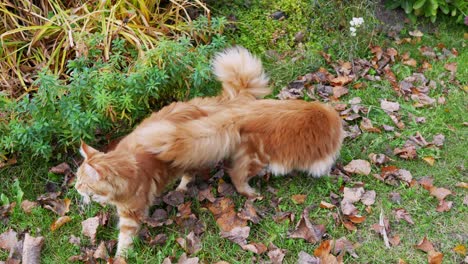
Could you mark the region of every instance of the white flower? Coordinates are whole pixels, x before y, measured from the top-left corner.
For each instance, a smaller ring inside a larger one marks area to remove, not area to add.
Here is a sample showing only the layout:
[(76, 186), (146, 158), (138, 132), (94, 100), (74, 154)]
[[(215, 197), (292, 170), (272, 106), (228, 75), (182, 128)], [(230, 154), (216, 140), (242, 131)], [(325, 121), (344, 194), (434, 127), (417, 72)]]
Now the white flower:
[(357, 17), (353, 17), (351, 21), (350, 20), (350, 24), (351, 26), (360, 27), (364, 22), (363, 18), (361, 17), (355, 18)]
[(350, 27), (350, 31), (353, 33), (357, 32), (356, 31), (356, 28), (354, 27)]
[(357, 36), (356, 35), (356, 32), (352, 32), (349, 34), (353, 37)]

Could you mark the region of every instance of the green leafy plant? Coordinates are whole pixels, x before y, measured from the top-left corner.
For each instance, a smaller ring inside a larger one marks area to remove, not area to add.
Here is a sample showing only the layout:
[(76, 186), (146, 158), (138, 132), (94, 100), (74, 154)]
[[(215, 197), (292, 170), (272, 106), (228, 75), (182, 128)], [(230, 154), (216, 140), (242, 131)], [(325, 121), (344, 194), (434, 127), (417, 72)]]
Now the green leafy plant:
[[(102, 58), (102, 49), (97, 45), (90, 49), (87, 56), (78, 57), (68, 62), (66, 74), (70, 77), (66, 80), (61, 80), (58, 75), (47, 69), (40, 71), (33, 85), (38, 88), (36, 92), (14, 100), (4, 93), (0, 95), (0, 153), (5, 154), (16, 152), (47, 158), (70, 149), (74, 149), (81, 138), (88, 141), (112, 136), (109, 132), (125, 131), (152, 111), (174, 100), (182, 100), (192, 96), (209, 95), (217, 92), (218, 84), (213, 81), (210, 65), (211, 55), (227, 44), (222, 35), (213, 35), (211, 43), (194, 45), (193, 39), (188, 36), (182, 36), (177, 40), (160, 40), (157, 46), (144, 52), (140, 57), (136, 56), (133, 48), (126, 39), (116, 38), (112, 43), (112, 52), (107, 61)], [(90, 42), (99, 42), (102, 36), (97, 33), (89, 35)], [(133, 59), (126, 54), (135, 54)], [(208, 30), (214, 30), (207, 24)]]
[(468, 13), (468, 2), (465, 0), (398, 0), (392, 0), (386, 2), (387, 7), (391, 9), (401, 7), (412, 21), (415, 22), (418, 17), (422, 16), (430, 18), (432, 22), (436, 21), (437, 17), (441, 12), (446, 15), (449, 15), (456, 18), (457, 23), (463, 23), (463, 19)]

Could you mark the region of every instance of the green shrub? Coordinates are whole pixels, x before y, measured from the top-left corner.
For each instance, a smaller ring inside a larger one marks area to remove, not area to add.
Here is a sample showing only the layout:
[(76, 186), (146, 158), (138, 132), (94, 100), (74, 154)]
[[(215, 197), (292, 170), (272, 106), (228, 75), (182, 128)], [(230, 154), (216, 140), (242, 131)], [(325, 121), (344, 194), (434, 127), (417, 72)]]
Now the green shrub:
[(458, 23), (463, 23), (464, 17), (468, 15), (468, 2), (465, 0), (391, 0), (386, 2), (387, 7), (393, 9), (399, 7), (403, 8), (406, 13), (410, 19), (414, 22), (416, 21), (417, 17), (422, 16), (430, 18), (432, 22), (436, 22), (437, 16), (441, 13), (455, 17)]
[[(18, 152), (23, 155), (31, 155), (47, 158), (70, 149), (74, 150), (80, 139), (94, 141), (97, 133), (103, 135), (109, 132), (129, 128), (153, 110), (172, 100), (181, 100), (188, 97), (213, 94), (219, 86), (213, 80), (210, 67), (210, 56), (216, 51), (225, 46), (224, 36), (214, 35), (210, 44), (193, 45), (194, 41), (188, 37), (181, 37), (177, 40), (161, 40), (155, 49), (147, 50), (138, 60), (136, 55), (130, 58), (127, 54), (136, 54), (126, 44), (126, 40), (116, 38), (112, 44), (112, 52), (108, 61), (102, 61), (101, 51), (97, 45), (89, 50), (88, 56), (79, 57), (68, 62), (67, 68), (68, 80), (62, 80), (45, 69), (40, 72), (34, 84), (37, 88), (37, 92), (28, 94), (19, 99), (13, 99), (5, 94), (0, 94), (0, 154)], [(89, 39), (98, 43), (101, 36), (93, 33)]]

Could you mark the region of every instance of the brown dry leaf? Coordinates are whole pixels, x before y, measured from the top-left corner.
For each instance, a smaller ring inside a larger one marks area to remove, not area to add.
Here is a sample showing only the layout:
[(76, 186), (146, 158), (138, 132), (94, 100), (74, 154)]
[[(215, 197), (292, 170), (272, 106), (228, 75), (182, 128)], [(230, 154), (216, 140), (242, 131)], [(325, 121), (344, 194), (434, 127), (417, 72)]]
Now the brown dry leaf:
[(390, 238), (389, 237), (389, 241), (392, 246), (396, 246), (400, 244), (400, 236), (398, 235), (396, 235), (394, 236)]
[(5, 167), (8, 166), (13, 165), (17, 163), (17, 159), (15, 156), (9, 159), (5, 162), (0, 160), (0, 169)]
[(369, 190), (371, 191), (367, 191), (362, 195), (361, 200), (361, 202), (365, 205), (369, 206), (375, 203), (376, 193), (374, 190)]
[(144, 219), (144, 222), (150, 226), (153, 227), (157, 227), (170, 224), (172, 223), (172, 220), (168, 220), (168, 215), (166, 211), (166, 210), (159, 208), (155, 210), (151, 216), (151, 217)]
[(465, 188), (465, 189), (468, 188), (468, 183), (464, 182), (458, 182), (456, 185), (456, 187)]
[(465, 256), (467, 251), (465, 246), (461, 244), (458, 244), (457, 246), (453, 248), (453, 251), (463, 256)]
[(369, 162), (365, 160), (353, 160), (345, 166), (344, 169), (346, 172), (351, 173), (359, 174), (364, 175), (369, 175), (369, 174), (371, 171), (371, 167)]
[(9, 219), (8, 218), (10, 214), (11, 212), (12, 214), (14, 207), (15, 209), (16, 203), (17, 202), (13, 202), (11, 203), (6, 205), (0, 206), (0, 223), (2, 223), (5, 225), (7, 225)]
[(438, 135), (434, 135), (433, 139), (432, 144), (438, 147), (442, 147), (444, 143), (445, 139), (445, 136), (442, 134), (436, 134)]
[(352, 82), (353, 78), (352, 78), (348, 76), (339, 76), (330, 80), (330, 84), (333, 86), (344, 86), (351, 82)]
[(218, 188), (217, 190), (219, 195), (222, 196), (227, 196), (232, 195), (236, 193), (236, 191), (233, 185), (229, 183), (226, 182), (221, 178), (218, 183)]
[(231, 199), (226, 197), (217, 198), (214, 203), (209, 203), (208, 208), (213, 214), (215, 218), (218, 225), (222, 231), (229, 231), (236, 227), (243, 227), (247, 225), (247, 221), (238, 217), (234, 207), (234, 203)]
[(453, 63), (448, 63), (444, 65), (444, 68), (449, 71), (453, 73), (455, 73), (457, 70), (457, 63), (455, 62), (451, 62)]
[(436, 209), (437, 212), (446, 212), (450, 211), (450, 210), (452, 207), (453, 203), (452, 201), (448, 201), (448, 202), (444, 200), (440, 200), (438, 205)]
[(399, 193), (395, 192), (391, 192), (390, 195), (389, 195), (392, 202), (400, 204), (401, 202), (401, 195)]
[(93, 255), (93, 258), (96, 259), (100, 259), (107, 260), (109, 257), (109, 255), (104, 241), (101, 241), (99, 245), (95, 251)]
[(346, 252), (350, 254), (352, 257), (356, 259), (360, 257), (354, 251), (355, 248), (351, 242), (345, 237), (342, 237), (338, 239), (333, 241), (332, 252), (335, 255), (342, 255)]
[(69, 243), (74, 245), (79, 246), (81, 245), (81, 240), (80, 238), (73, 235), (70, 235), (70, 237), (68, 241)]
[(51, 231), (55, 231), (56, 230), (65, 224), (71, 221), (72, 219), (68, 216), (62, 216), (60, 217), (52, 223), (50, 227)]
[(22, 259), (22, 263), (29, 264), (40, 263), (40, 254), (42, 247), (44, 243), (44, 237), (33, 237), (28, 234), (30, 233), (26, 233), (23, 244)]
[(422, 177), (422, 178), (418, 180), (418, 183), (425, 189), (429, 191), (430, 191), (430, 190), (433, 186), (433, 178), (428, 176), (426, 176)]
[(210, 187), (206, 188), (202, 190), (199, 190), (198, 196), (198, 200), (201, 201), (207, 200), (212, 203), (215, 201), (215, 198), (212, 192)]
[(303, 251), (300, 251), (298, 255), (298, 259), (297, 263), (300, 264), (318, 264), (322, 263), (320, 259), (307, 253)]
[(17, 237), (17, 233), (14, 230), (10, 229), (9, 230), (1, 234), (0, 235), (0, 248), (5, 250), (10, 251), (15, 247), (18, 241)]
[(185, 239), (180, 237), (176, 239), (177, 242), (184, 250), (186, 252), (190, 255), (195, 254), (202, 249), (201, 241), (199, 237), (197, 237), (193, 231), (189, 233)]
[(417, 61), (415, 59), (411, 58), (407, 59), (409, 60), (405, 60), (404, 59), (403, 64), (413, 67), (417, 67)]
[(429, 252), (428, 253), (428, 263), (431, 264), (441, 264), (443, 259), (443, 254), (441, 252), (431, 251)]
[(431, 156), (427, 156), (429, 157), (423, 157), (422, 159), (431, 166), (433, 166), (435, 162), (435, 158)]
[(351, 221), (342, 221), (343, 224), (346, 229), (350, 231), (354, 231), (358, 229), (357, 228)]
[(163, 198), (163, 200), (165, 203), (174, 207), (176, 207), (184, 202), (184, 197), (185, 197), (184, 193), (183, 193), (179, 191), (169, 191)]
[(98, 226), (99, 226), (100, 220), (98, 216), (95, 216), (82, 221), (82, 232), (83, 234), (91, 239), (91, 242), (94, 246), (95, 242), (96, 234)]
[(386, 111), (392, 112), (396, 112), (399, 111), (400, 107), (400, 104), (397, 102), (392, 102), (384, 100), (382, 100), (381, 103), (381, 108)]
[(267, 247), (262, 243), (249, 243), (251, 244), (241, 245), (241, 248), (244, 250), (250, 251), (256, 254), (262, 254), (267, 251)]
[(430, 195), (436, 197), (439, 201), (443, 200), (449, 195), (453, 194), (451, 191), (445, 188), (443, 188), (433, 187), (435, 186), (431, 187), (429, 191), (430, 191)]
[(188, 258), (186, 254), (187, 253), (183, 253), (180, 257), (177, 263), (178, 264), (197, 264), (199, 263), (199, 259), (198, 257)]
[(314, 256), (319, 258), (320, 262), (318, 263), (337, 264), (341, 262), (342, 261), (338, 261), (336, 257), (330, 253), (332, 248), (331, 241), (329, 240), (324, 240), (319, 246), (319, 247), (314, 250)]
[(381, 130), (378, 128), (374, 127), (370, 119), (363, 117), (361, 122), (360, 125), (361, 130), (373, 133), (381, 133)]
[(399, 84), (395, 75), (390, 68), (391, 67), (384, 67), (384, 76), (390, 83), (394, 91), (395, 91), (399, 94), (400, 93), (400, 89)]
[(420, 31), (416, 29), (417, 30), (411, 31), (409, 31), (409, 35), (415, 37), (422, 37), (424, 34)]
[(368, 155), (371, 162), (372, 163), (376, 165), (382, 165), (386, 163), (391, 160), (384, 154), (378, 154), (372, 153)]
[(277, 223), (284, 222), (282, 221), (288, 220), (293, 223), (295, 216), (292, 212), (288, 211), (289, 212), (278, 212), (274, 215), (272, 216), (273, 220)]
[(323, 201), (321, 201), (319, 206), (321, 207), (319, 208), (328, 209), (332, 209), (336, 207), (336, 206), (330, 203)]
[(350, 215), (346, 217), (353, 223), (358, 224), (364, 222), (366, 218), (365, 216), (357, 215)]
[(296, 204), (303, 204), (305, 201), (307, 197), (307, 195), (301, 194), (291, 195), (291, 200)]
[(250, 221), (255, 224), (258, 224), (260, 221), (260, 217), (259, 217), (255, 208), (253, 205), (253, 202), (250, 200), (246, 200), (244, 206), (238, 214), (237, 214), (239, 218)]
[(343, 191), (344, 193), (343, 200), (346, 200), (351, 202), (352, 203), (358, 202), (362, 197), (365, 192), (364, 188), (362, 187), (348, 188), (350, 187), (344, 187)]
[(346, 215), (354, 215), (358, 212), (356, 207), (350, 201), (343, 199), (340, 203), (340, 207), (343, 214)]
[(399, 208), (394, 210), (395, 216), (398, 222), (401, 218), (402, 219), (411, 224), (415, 224), (414, 223), (409, 213), (403, 208)]
[(413, 159), (417, 157), (416, 148), (415, 146), (405, 146), (407, 147), (399, 148), (395, 148), (393, 152), (396, 155), (404, 159)]
[(24, 212), (29, 213), (33, 210), (32, 209), (38, 206), (38, 203), (36, 202), (31, 201), (27, 200), (23, 200), (21, 203), (21, 207)]
[(229, 231), (221, 231), (220, 234), (221, 237), (226, 238), (235, 243), (239, 245), (246, 245), (247, 243), (247, 239), (249, 235), (250, 231), (250, 227), (246, 226), (242, 227), (235, 227), (233, 228)]
[(269, 251), (267, 254), (272, 264), (282, 264), (285, 256), (285, 249), (275, 248), (270, 250)]
[(150, 239), (148, 243), (151, 246), (160, 245), (164, 245), (166, 243), (167, 239), (167, 235), (163, 233), (159, 234), (158, 233), (155, 237)]
[(424, 237), (416, 246), (415, 244), (415, 248), (419, 249), (427, 253), (431, 251), (434, 251), (434, 248), (431, 242), (426, 239), (428, 238)]
[(348, 94), (349, 91), (348, 88), (341, 86), (334, 86), (333, 89), (333, 97), (337, 99), (344, 95)]
[(49, 171), (50, 172), (56, 174), (65, 174), (71, 172), (71, 169), (68, 163), (64, 162), (60, 164), (51, 168)]
[(309, 207), (305, 208), (301, 215), (300, 219), (295, 228), (294, 231), (291, 232), (288, 237), (291, 238), (300, 238), (304, 239), (310, 243), (315, 243), (321, 240), (322, 236), (325, 232), (325, 226), (323, 225), (316, 225), (314, 226), (311, 222), (309, 218), (309, 212), (310, 208)]
[(66, 198), (62, 200), (63, 199), (58, 199), (58, 195), (61, 193), (49, 193), (45, 195), (42, 195), (37, 199), (40, 204), (45, 208), (50, 210), (54, 212), (60, 216), (64, 216), (68, 211), (69, 213), (69, 208), (71, 201), (70, 199)]

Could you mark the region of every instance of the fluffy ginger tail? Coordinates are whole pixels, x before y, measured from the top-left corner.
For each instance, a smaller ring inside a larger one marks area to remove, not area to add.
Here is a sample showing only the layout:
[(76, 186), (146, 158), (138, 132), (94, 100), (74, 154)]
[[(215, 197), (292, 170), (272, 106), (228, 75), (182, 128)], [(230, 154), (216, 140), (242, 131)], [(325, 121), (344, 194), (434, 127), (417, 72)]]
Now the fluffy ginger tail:
[(253, 96), (258, 99), (263, 97), (271, 93), (271, 89), (267, 86), (269, 80), (264, 71), (261, 60), (256, 57), (243, 47), (236, 46), (228, 49), (216, 55), (213, 61), (213, 70), (219, 81), (221, 81), (223, 89), (223, 97), (231, 99), (235, 98), (240, 94), (244, 94), (246, 93)]
[[(148, 128), (140, 134), (145, 140), (145, 150), (155, 154), (160, 159), (167, 162), (171, 162), (173, 166), (186, 169), (190, 169), (213, 165), (214, 164), (230, 155), (230, 154), (239, 143), (240, 139), (239, 129), (234, 121), (226, 118), (225, 116), (216, 115), (209, 118), (207, 117), (174, 126), (170, 124), (165, 131), (157, 131), (161, 133), (155, 133), (156, 129)], [(161, 130), (159, 126), (158, 130)]]

